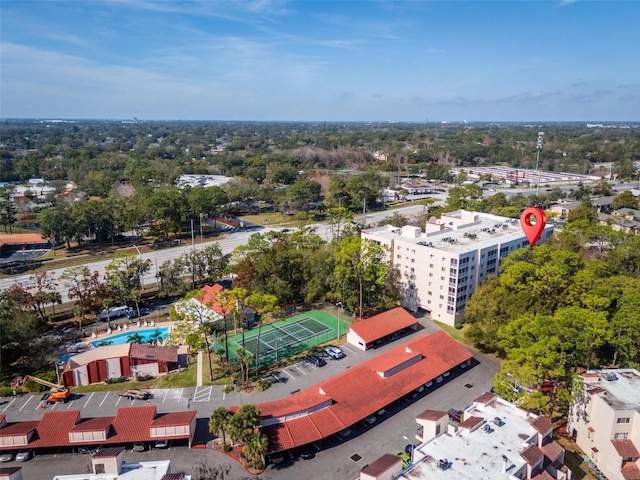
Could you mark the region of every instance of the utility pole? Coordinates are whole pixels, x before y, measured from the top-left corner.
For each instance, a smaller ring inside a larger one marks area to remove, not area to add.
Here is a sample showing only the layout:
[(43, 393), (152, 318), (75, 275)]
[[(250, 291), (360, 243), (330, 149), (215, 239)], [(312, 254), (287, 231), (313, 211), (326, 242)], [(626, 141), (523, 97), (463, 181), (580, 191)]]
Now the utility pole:
[(536, 165), (536, 169), (538, 173), (538, 178), (536, 190), (536, 196), (539, 195), (540, 177), (539, 162), (540, 152), (542, 148), (542, 147), (544, 132), (538, 132), (538, 136), (536, 145), (537, 155)]

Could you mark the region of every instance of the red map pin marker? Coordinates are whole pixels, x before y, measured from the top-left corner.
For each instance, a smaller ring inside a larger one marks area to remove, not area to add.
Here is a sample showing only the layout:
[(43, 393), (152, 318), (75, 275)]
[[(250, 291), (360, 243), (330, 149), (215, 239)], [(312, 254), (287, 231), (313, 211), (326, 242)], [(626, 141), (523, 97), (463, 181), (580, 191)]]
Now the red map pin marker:
[[(536, 244), (540, 237), (546, 225), (546, 215), (542, 209), (535, 207), (528, 207), (521, 213), (520, 220), (521, 226), (529, 242), (532, 246)], [(536, 219), (535, 223), (530, 222), (533, 215)]]

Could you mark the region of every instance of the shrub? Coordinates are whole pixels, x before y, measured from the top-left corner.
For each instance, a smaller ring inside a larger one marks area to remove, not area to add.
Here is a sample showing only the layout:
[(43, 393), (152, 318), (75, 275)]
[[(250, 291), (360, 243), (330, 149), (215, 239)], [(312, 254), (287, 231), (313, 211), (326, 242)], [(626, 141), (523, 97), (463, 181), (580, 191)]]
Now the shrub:
[(262, 470), (264, 467), (263, 463), (261, 459), (256, 459), (254, 462), (254, 466), (256, 470)]
[(13, 395), (13, 390), (11, 387), (3, 386), (1, 387), (0, 388), (0, 397), (8, 397)]
[(226, 385), (223, 390), (224, 393), (229, 393), (233, 391), (235, 387), (232, 385)]
[(127, 377), (121, 376), (122, 377), (112, 378), (107, 378), (105, 381), (106, 384), (110, 384), (121, 383), (125, 382), (128, 380)]
[(223, 451), (226, 452), (230, 452), (232, 448), (231, 447), (230, 445), (225, 443), (223, 446)]
[(136, 380), (141, 382), (145, 381), (152, 380), (156, 377), (150, 374), (142, 374), (144, 375), (140, 375), (136, 376)]
[(264, 391), (271, 387), (271, 383), (270, 382), (263, 380), (259, 380), (256, 384), (256, 388), (260, 391)]
[(463, 324), (459, 323), (455, 323), (455, 329), (458, 329), (459, 330), (463, 328)]

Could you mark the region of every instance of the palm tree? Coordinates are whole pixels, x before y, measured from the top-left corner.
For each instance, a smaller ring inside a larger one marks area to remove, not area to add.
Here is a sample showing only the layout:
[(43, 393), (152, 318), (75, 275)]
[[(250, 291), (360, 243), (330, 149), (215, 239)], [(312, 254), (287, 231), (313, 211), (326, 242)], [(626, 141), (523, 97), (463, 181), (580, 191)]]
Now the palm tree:
[(223, 445), (226, 445), (226, 431), (229, 424), (230, 419), (232, 415), (230, 411), (226, 408), (221, 406), (212, 411), (210, 417), (208, 426), (210, 433), (216, 435), (220, 432), (222, 433)]
[(252, 460), (255, 467), (257, 462), (259, 459), (264, 466), (264, 456), (268, 449), (268, 438), (260, 432), (257, 432), (248, 437), (243, 447), (243, 451), (248, 460)]
[(157, 344), (164, 339), (162, 332), (158, 329), (157, 328), (149, 338), (147, 343), (155, 345)]
[(126, 342), (129, 343), (141, 344), (144, 343), (143, 338), (140, 334), (136, 332), (131, 334), (127, 336)]

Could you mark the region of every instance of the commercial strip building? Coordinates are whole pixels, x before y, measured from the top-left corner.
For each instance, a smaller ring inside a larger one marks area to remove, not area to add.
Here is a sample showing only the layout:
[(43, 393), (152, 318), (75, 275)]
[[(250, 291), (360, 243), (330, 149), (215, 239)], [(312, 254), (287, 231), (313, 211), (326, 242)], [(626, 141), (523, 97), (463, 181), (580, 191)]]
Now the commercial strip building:
[(426, 382), (439, 383), (448, 372), (457, 367), (467, 367), (472, 357), (471, 353), (441, 330), (436, 333), (421, 336), (305, 390), (293, 394), (285, 398), (256, 405), (261, 414), (261, 429), (267, 436), (271, 453), (295, 448), (316, 442), (346, 429), (370, 415), (375, 414), (403, 396), (411, 394), (417, 389), (424, 390)]
[(46, 411), (40, 420), (9, 423), (5, 415), (0, 414), (0, 450), (4, 451), (41, 450), (65, 448), (70, 450), (85, 446), (105, 446), (114, 445), (119, 446), (130, 445), (136, 442), (154, 442), (160, 440), (182, 441), (190, 446), (194, 438), (196, 422), (195, 411), (174, 412), (158, 414), (155, 406), (121, 407), (114, 417), (81, 418), (80, 411), (75, 410)]
[[(488, 276), (497, 274), (500, 259), (516, 250), (530, 244), (521, 228), (519, 220), (490, 214), (460, 210), (442, 214), (440, 219), (433, 218), (426, 223), (424, 234), (418, 226), (393, 227), (389, 225), (377, 228), (362, 230), (361, 236), (386, 248), (391, 262), (400, 272), (407, 286), (402, 304), (412, 312), (420, 308), (428, 312), (432, 318), (452, 326), (463, 321), (465, 304), (478, 287)], [(553, 225), (546, 225), (538, 243), (546, 242), (553, 234)]]
[(367, 470), (373, 463), (361, 472), (361, 480), (376, 480), (399, 478), (406, 478), (414, 480), (433, 480), (444, 479), (469, 480), (505, 478), (511, 480), (570, 480), (573, 474), (564, 463), (564, 449), (552, 439), (552, 425), (547, 417), (529, 413), (491, 393), (485, 393), (479, 397), (464, 411), (460, 422), (453, 422), (447, 412), (428, 410), (417, 416), (416, 421), (420, 425), (416, 437), (420, 443), (412, 451), (412, 464), (403, 470), (401, 465), (391, 463), (391, 459), (387, 457), (387, 470), (374, 477)]
[(610, 369), (608, 370), (591, 370), (581, 375), (584, 383), (584, 389), (569, 409), (567, 432), (574, 436), (579, 447), (585, 452), (589, 462), (609, 480), (640, 480), (640, 373), (634, 369)]

